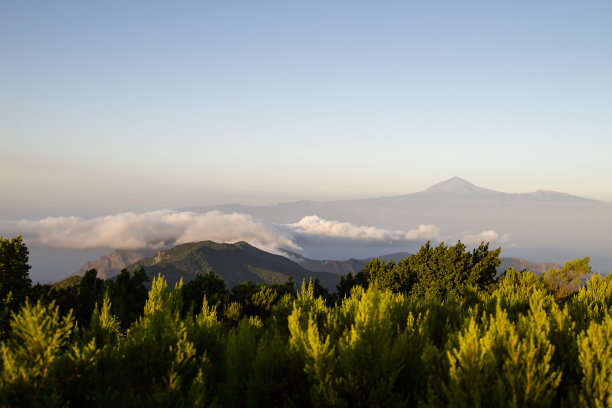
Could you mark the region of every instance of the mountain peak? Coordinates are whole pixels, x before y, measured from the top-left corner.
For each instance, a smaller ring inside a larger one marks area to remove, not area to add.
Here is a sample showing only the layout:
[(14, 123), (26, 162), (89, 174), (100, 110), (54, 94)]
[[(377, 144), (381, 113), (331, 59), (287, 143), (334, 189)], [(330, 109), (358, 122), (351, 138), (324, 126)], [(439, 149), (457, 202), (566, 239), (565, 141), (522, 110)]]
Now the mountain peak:
[(454, 192), (452, 193), (463, 192), (473, 192), (485, 190), (473, 184), (462, 178), (456, 176), (449, 179), (436, 184), (432, 186), (425, 190), (427, 192), (438, 192), (447, 193)]
[(427, 196), (438, 196), (446, 198), (471, 198), (484, 199), (499, 198), (507, 196), (507, 194), (484, 188), (475, 185), (459, 177), (454, 177), (434, 185), (422, 192)]

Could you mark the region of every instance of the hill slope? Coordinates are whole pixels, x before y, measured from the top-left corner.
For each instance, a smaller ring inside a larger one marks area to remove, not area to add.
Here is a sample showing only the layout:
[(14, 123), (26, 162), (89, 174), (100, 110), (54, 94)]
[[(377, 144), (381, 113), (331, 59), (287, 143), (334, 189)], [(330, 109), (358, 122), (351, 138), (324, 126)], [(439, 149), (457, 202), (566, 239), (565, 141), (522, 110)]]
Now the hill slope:
[(290, 276), (298, 286), (305, 279), (314, 278), (319, 279), (322, 285), (329, 289), (334, 290), (340, 278), (338, 275), (325, 272), (313, 272), (282, 256), (269, 253), (256, 248), (245, 242), (239, 242), (232, 244), (226, 244), (209, 241), (183, 244), (164, 251), (160, 251), (154, 256), (140, 260), (132, 264), (130, 268), (144, 267), (147, 274), (152, 277), (162, 273), (171, 286), (182, 278), (185, 283), (200, 273), (206, 273), (212, 270), (224, 279), (228, 288), (246, 281), (251, 281), (256, 283), (275, 284), (284, 283)]
[[(79, 273), (70, 276), (54, 285), (59, 288), (76, 284), (86, 270), (102, 268), (102, 273), (98, 272), (98, 277), (105, 279), (112, 278), (124, 267), (135, 268), (143, 266), (151, 279), (161, 272), (171, 286), (182, 278), (184, 282), (188, 282), (198, 273), (215, 272), (225, 279), (226, 287), (230, 288), (245, 281), (270, 284), (284, 283), (290, 275), (298, 286), (303, 279), (315, 278), (320, 280), (324, 287), (334, 291), (340, 277), (348, 273), (357, 274), (372, 258), (343, 260), (317, 260), (306, 258), (297, 253), (286, 251), (287, 257), (271, 254), (254, 247), (243, 241), (233, 244), (223, 244), (207, 241), (194, 243), (184, 244), (167, 250), (158, 252), (153, 256), (143, 259), (142, 254), (151, 254), (151, 250), (135, 251), (115, 251), (94, 261), (88, 262), (79, 269)], [(530, 262), (520, 258), (502, 257), (498, 274), (511, 267), (517, 270), (525, 269), (540, 274), (551, 268), (561, 268), (555, 263), (546, 263)], [(387, 261), (393, 260), (397, 262), (411, 254), (406, 252), (377, 256)], [(125, 261), (133, 257), (140, 257), (137, 261), (129, 264)]]

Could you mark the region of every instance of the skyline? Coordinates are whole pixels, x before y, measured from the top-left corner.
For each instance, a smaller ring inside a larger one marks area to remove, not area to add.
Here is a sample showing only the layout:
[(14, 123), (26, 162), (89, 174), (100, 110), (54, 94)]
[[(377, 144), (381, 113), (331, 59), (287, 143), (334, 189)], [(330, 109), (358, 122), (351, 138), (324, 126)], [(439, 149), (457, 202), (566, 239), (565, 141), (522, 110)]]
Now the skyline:
[(607, 201), (579, 195), (571, 192), (542, 189), (527, 191), (510, 192), (493, 189), (488, 186), (477, 185), (468, 180), (458, 176), (454, 176), (437, 182), (417, 191), (413, 191), (387, 195), (376, 195), (325, 199), (316, 200), (314, 199), (302, 199), (282, 201), (273, 201), (249, 203), (249, 201), (241, 202), (232, 202), (230, 201), (207, 204), (199, 203), (196, 205), (185, 205), (178, 207), (166, 207), (154, 208), (150, 205), (143, 207), (135, 206), (129, 209), (113, 211), (111, 208), (106, 213), (98, 212), (91, 212), (86, 210), (69, 215), (65, 214), (55, 214), (52, 210), (45, 216), (35, 216), (10, 219), (11, 218), (0, 219), (0, 226), (13, 231), (22, 221), (31, 222), (51, 217), (75, 217), (85, 219), (89, 219), (97, 217), (105, 217), (129, 213), (165, 211), (185, 211), (190, 212), (195, 210), (196, 214), (201, 208), (207, 208), (241, 206), (245, 205), (250, 206), (256, 206), (271, 207), (280, 205), (304, 202), (325, 203), (359, 200), (368, 200), (382, 198), (394, 198), (405, 197), (426, 192), (439, 186), (446, 184), (452, 185), (452, 182), (469, 185), (479, 190), (487, 190), (491, 192), (514, 196), (529, 195), (541, 193), (550, 193), (564, 195), (593, 202), (598, 202), (605, 205), (612, 203)]
[(5, 58), (0, 70), (0, 152), (1, 220), (66, 215), (86, 216), (223, 203), (266, 204), (307, 199), (322, 200), (391, 196), (415, 192), (456, 175), (493, 190), (517, 193), (546, 189), (611, 202), (612, 102), (612, 5), (606, 2), (577, 3), (416, 3), (318, 2), (296, 5), (274, 2), (264, 4), (195, 2), (172, 5), (156, 2), (53, 4), (45, 2), (5, 3), (0, 6), (0, 51)]

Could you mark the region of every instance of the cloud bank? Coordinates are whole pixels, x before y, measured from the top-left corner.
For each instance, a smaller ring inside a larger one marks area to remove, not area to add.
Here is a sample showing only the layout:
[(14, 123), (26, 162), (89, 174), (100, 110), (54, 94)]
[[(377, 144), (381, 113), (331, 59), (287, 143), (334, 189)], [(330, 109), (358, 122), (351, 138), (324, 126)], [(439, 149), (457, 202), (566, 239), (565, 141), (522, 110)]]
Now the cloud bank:
[(281, 249), (302, 250), (298, 242), (305, 239), (330, 241), (353, 240), (366, 243), (377, 242), (381, 243), (438, 239), (439, 229), (436, 225), (421, 225), (417, 228), (409, 231), (390, 230), (369, 226), (361, 226), (345, 222), (324, 219), (315, 215), (306, 216), (295, 223), (278, 225), (255, 219), (248, 214), (236, 213), (227, 214), (217, 211), (198, 213), (184, 211), (161, 210), (141, 213), (129, 212), (89, 219), (74, 217), (50, 217), (37, 221), (24, 220), (18, 223), (18, 228), (25, 237), (47, 247), (82, 249), (89, 248), (138, 249), (160, 249), (183, 243), (207, 240), (230, 243), (240, 241), (246, 241), (258, 248), (279, 254)]
[(422, 224), (416, 229), (405, 232), (394, 230), (383, 229), (370, 226), (359, 226), (349, 223), (323, 219), (315, 215), (311, 215), (302, 218), (299, 222), (287, 225), (299, 232), (315, 235), (322, 235), (332, 237), (382, 241), (394, 241), (409, 240), (407, 241), (430, 239), (438, 239), (439, 235), (439, 228), (434, 225), (426, 225)]
[(123, 213), (90, 219), (84, 219), (76, 217), (48, 217), (37, 222), (29, 221), (21, 221), (18, 225), (25, 235), (30, 237), (40, 244), (51, 247), (62, 248), (88, 248), (107, 247), (115, 249), (137, 249), (146, 248), (157, 249), (183, 243), (207, 240), (222, 242), (246, 241), (264, 250), (275, 251), (279, 248), (301, 249), (292, 240), (290, 236), (281, 233), (279, 229), (255, 220), (250, 215), (237, 213), (227, 214), (217, 211), (213, 211), (202, 214), (190, 212), (180, 212), (168, 210), (140, 213)]

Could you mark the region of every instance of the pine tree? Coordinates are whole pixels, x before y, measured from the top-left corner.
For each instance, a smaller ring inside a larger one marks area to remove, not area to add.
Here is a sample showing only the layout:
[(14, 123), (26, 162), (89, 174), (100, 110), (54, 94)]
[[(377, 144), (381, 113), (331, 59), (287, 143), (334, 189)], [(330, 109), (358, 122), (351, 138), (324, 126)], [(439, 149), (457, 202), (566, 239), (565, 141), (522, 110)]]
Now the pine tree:
[(24, 302), (29, 293), (32, 284), (29, 274), (30, 265), (28, 264), (29, 254), (28, 249), (20, 236), (10, 239), (3, 239), (0, 235), (0, 339), (7, 337), (8, 321), (10, 311), (17, 311)]

